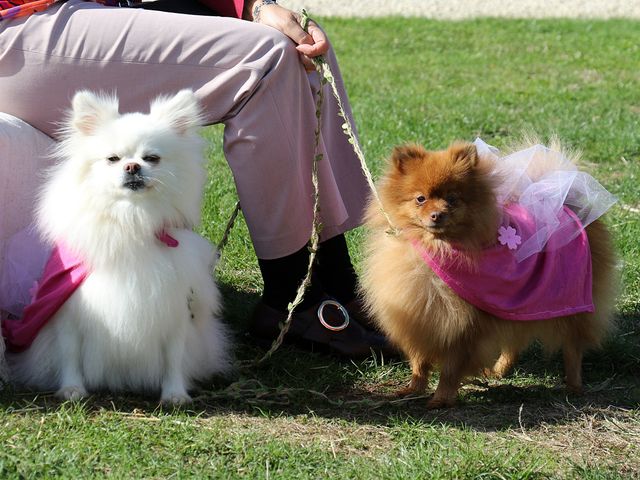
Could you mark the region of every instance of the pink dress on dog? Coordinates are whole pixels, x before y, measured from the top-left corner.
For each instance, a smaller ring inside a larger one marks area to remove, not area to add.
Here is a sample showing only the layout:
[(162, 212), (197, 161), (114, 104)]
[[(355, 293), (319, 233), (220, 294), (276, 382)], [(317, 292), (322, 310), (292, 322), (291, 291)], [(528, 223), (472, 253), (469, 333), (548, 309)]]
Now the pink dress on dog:
[(413, 246), (430, 268), (459, 296), (479, 309), (506, 320), (542, 320), (586, 312), (593, 312), (591, 256), (585, 227), (605, 213), (617, 200), (591, 176), (578, 170), (574, 164), (560, 152), (538, 145), (501, 157), (496, 149), (477, 139), (475, 143), (479, 156), (490, 158), (495, 164), (494, 174), (498, 180), (496, 190), (497, 200), (502, 209), (502, 222), (496, 234), (496, 244), (482, 251), (473, 265), (461, 260), (463, 252), (446, 257), (433, 255), (416, 241)]
[(2, 322), (2, 332), (8, 350), (16, 352), (24, 350), (30, 346), (38, 333), (55, 314), (86, 278), (88, 271), (85, 264), (63, 245), (59, 244), (55, 246), (44, 269), (42, 276), (35, 289), (33, 298), (31, 303), (25, 307), (22, 319), (18, 320), (8, 319)]
[[(34, 288), (32, 300), (22, 313), (22, 318), (18, 320), (5, 320), (2, 324), (2, 331), (8, 351), (20, 352), (28, 348), (41, 330), (79, 287), (90, 272), (85, 262), (63, 245), (59, 243), (53, 249), (40, 279)], [(179, 245), (178, 241), (166, 232), (162, 231), (156, 234), (156, 238), (170, 248), (177, 248)]]
[[(534, 254), (519, 262), (513, 253), (522, 237), (533, 232), (536, 224), (530, 213), (519, 204), (505, 206), (505, 214), (508, 224), (500, 228), (501, 234), (495, 245), (482, 251), (476, 264), (470, 266), (455, 256), (439, 257), (431, 254), (415, 241), (414, 246), (431, 269), (457, 294), (472, 305), (497, 317), (508, 320), (542, 320), (586, 312), (593, 312), (592, 291), (591, 258), (588, 240), (584, 230), (568, 244), (558, 249), (550, 245), (548, 250)], [(561, 215), (580, 225), (579, 221), (572, 211), (565, 207)]]
[[(9, 351), (19, 352), (28, 348), (40, 331), (78, 288), (90, 273), (88, 268), (84, 261), (67, 248), (62, 243), (55, 245), (45, 266), (41, 277), (34, 289), (32, 301), (24, 309), (21, 320), (9, 319), (2, 322), (2, 333), (5, 339), (6, 346)], [(171, 249), (179, 246), (178, 241), (164, 231), (156, 234), (157, 239)]]

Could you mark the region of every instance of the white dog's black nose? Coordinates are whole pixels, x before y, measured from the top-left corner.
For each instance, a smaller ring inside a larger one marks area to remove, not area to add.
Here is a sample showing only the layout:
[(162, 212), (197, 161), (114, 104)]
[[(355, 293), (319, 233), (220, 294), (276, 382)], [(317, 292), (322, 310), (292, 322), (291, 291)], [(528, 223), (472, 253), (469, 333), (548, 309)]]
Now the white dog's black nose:
[(124, 169), (126, 173), (131, 175), (139, 173), (141, 169), (141, 166), (137, 163), (131, 162), (133, 163), (127, 163), (124, 167)]
[(146, 185), (145, 178), (142, 172), (142, 168), (140, 164), (133, 162), (124, 165), (124, 179), (123, 185), (124, 187), (135, 191), (144, 188)]

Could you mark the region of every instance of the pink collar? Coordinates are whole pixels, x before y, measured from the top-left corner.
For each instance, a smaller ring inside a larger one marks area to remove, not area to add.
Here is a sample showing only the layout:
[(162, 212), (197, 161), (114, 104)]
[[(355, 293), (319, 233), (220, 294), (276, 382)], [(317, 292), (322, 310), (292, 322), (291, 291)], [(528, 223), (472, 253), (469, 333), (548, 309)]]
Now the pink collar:
[(156, 238), (166, 245), (167, 246), (171, 248), (175, 248), (179, 246), (179, 242), (174, 238), (167, 233), (164, 229), (157, 233), (156, 234)]

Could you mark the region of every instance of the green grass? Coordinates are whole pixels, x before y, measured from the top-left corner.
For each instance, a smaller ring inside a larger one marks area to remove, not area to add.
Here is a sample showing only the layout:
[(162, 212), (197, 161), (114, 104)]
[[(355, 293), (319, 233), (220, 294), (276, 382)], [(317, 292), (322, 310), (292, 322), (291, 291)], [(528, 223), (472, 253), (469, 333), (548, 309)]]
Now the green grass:
[[(607, 217), (620, 253), (623, 289), (618, 304), (619, 330), (601, 351), (588, 354), (584, 364), (586, 393), (581, 397), (568, 397), (563, 389), (560, 358), (546, 358), (535, 348), (525, 354), (510, 377), (501, 381), (475, 380), (462, 388), (458, 408), (427, 413), (424, 398), (396, 400), (390, 394), (406, 381), (409, 371), (404, 363), (370, 359), (357, 364), (283, 348), (261, 368), (240, 369), (233, 379), (206, 386), (189, 409), (173, 411), (160, 410), (154, 399), (128, 396), (96, 395), (82, 405), (59, 404), (51, 396), (8, 391), (0, 395), (0, 478), (152, 477), (403, 478), (640, 478), (640, 463), (640, 131), (640, 23), (629, 21), (495, 21), (437, 22), (419, 19), (346, 20), (328, 19), (323, 22), (339, 57), (363, 145), (371, 169), (376, 175), (393, 145), (413, 140), (432, 148), (442, 148), (455, 138), (472, 140), (476, 135), (500, 148), (525, 129), (546, 136), (556, 133), (569, 145), (583, 150), (587, 169), (621, 200)], [(261, 289), (260, 275), (244, 222), (240, 220), (233, 232), (218, 274), (225, 297), (226, 318), (236, 332), (238, 360), (252, 359), (259, 353), (242, 334)], [(205, 198), (202, 232), (217, 244), (236, 199), (231, 175), (221, 153), (221, 127), (213, 127), (204, 132), (211, 143), (210, 179)], [(348, 235), (356, 263), (360, 262), (361, 231)]]

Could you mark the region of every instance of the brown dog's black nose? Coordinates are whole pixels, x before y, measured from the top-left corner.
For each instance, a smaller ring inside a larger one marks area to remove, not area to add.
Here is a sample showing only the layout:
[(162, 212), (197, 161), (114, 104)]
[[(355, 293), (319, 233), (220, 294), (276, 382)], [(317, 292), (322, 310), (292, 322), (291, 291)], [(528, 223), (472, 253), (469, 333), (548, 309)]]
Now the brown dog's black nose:
[(125, 172), (131, 175), (135, 174), (140, 172), (141, 168), (141, 166), (137, 163), (129, 163), (124, 166), (124, 168)]
[(434, 211), (430, 213), (430, 218), (432, 222), (437, 223), (443, 220), (443, 219), (445, 215), (443, 212), (435, 211)]

